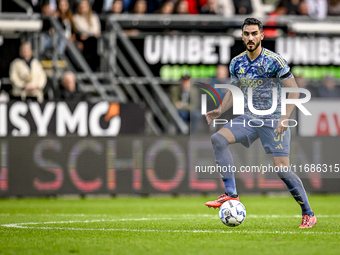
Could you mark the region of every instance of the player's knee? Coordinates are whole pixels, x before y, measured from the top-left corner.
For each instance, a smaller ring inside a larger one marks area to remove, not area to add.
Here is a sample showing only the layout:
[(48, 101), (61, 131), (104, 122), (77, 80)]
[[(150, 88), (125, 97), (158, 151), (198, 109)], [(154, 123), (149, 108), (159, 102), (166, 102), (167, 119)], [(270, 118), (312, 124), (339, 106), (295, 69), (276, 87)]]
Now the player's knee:
[(283, 153), (279, 154), (275, 152), (273, 154), (273, 162), (276, 168), (279, 169), (285, 169), (290, 168), (289, 161), (289, 155), (287, 155)]
[(222, 135), (218, 133), (214, 133), (211, 137), (211, 143), (212, 141), (213, 148), (219, 150), (225, 148), (229, 143), (227, 139)]
[(286, 169), (290, 168), (290, 166), (284, 162), (275, 162), (275, 165), (277, 169)]

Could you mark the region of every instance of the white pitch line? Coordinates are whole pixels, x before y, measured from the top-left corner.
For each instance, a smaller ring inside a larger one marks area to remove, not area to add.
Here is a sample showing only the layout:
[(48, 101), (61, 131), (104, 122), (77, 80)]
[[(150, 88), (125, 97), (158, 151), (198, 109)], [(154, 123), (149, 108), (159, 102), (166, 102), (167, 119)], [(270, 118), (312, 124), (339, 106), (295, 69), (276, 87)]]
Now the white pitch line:
[[(119, 221), (117, 222), (128, 221), (146, 221), (150, 220), (154, 221), (161, 220), (178, 220), (178, 218), (173, 218), (166, 217), (162, 218), (145, 218), (111, 219), (82, 220), (64, 221), (38, 222), (17, 223), (5, 224), (0, 226), (9, 228), (30, 229), (53, 230), (60, 230), (83, 231), (101, 231), (124, 232), (154, 232), (177, 233), (224, 233), (231, 234), (235, 233), (250, 234), (304, 234), (311, 235), (309, 234), (324, 235), (339, 235), (340, 232), (320, 232), (310, 231), (306, 232), (302, 231), (261, 231), (239, 230), (229, 230), (231, 231), (223, 230), (171, 230), (149, 229), (139, 229), (117, 228), (85, 228), (63, 227), (50, 227), (28, 226), (31, 225), (36, 225), (59, 224), (86, 223), (110, 222)], [(274, 216), (272, 215), (266, 215), (269, 216)]]
[[(20, 226), (16, 226), (16, 228), (25, 229), (29, 229), (52, 230), (60, 230), (83, 231), (97, 231), (120, 232), (153, 232), (176, 233), (216, 233), (233, 234), (237, 233), (238, 234), (301, 234), (314, 235), (312, 234), (319, 235), (339, 235), (340, 232), (315, 232), (310, 231), (306, 232), (301, 231), (251, 231), (245, 230), (239, 231), (235, 230), (231, 231), (221, 230), (170, 230), (148, 229), (128, 229), (124, 228), (120, 229), (104, 228), (77, 228), (55, 227), (36, 227)], [(10, 225), (12, 224), (7, 224)]]
[[(173, 217), (159, 217), (155, 218), (155, 216), (170, 216), (168, 215), (157, 215), (147, 214), (149, 218), (145, 217), (141, 218), (125, 218), (105, 219), (83, 220), (56, 221), (42, 222), (37, 222), (15, 223), (0, 225), (3, 227), (11, 228), (28, 229), (55, 230), (85, 231), (101, 231), (124, 232), (153, 232), (176, 233), (220, 233), (231, 234), (235, 233), (250, 234), (305, 234), (309, 235), (313, 234), (320, 235), (339, 235), (340, 232), (320, 232), (310, 231), (306, 232), (300, 231), (269, 231), (229, 230), (231, 231), (223, 230), (170, 230), (148, 229), (138, 229), (116, 228), (84, 228), (62, 227), (41, 227), (36, 225), (61, 224), (85, 223), (111, 222), (138, 221), (148, 221), (173, 220), (205, 218), (206, 219), (218, 219), (217, 215), (205, 214), (188, 214), (170, 215)], [(254, 215), (252, 214), (247, 216), (247, 218), (300, 218), (302, 215)], [(96, 214), (53, 214), (54, 216), (73, 217), (87, 217), (91, 216), (96, 217), (104, 217), (106, 216), (111, 217), (114, 215)], [(47, 216), (51, 216), (51, 214), (16, 214), (0, 213), (3, 216), (26, 216), (31, 215), (40, 216), (44, 215)], [(340, 215), (317, 215), (318, 218), (338, 218)], [(135, 215), (125, 215), (133, 217)], [(28, 226), (30, 225), (34, 225), (36, 226)]]
[[(159, 220), (174, 220), (174, 218), (136, 218), (132, 219), (107, 219), (87, 220), (81, 220), (63, 221), (59, 221), (41, 222), (37, 222), (17, 223), (3, 224), (0, 226), (7, 227), (22, 227), (26, 225), (38, 225), (57, 224), (63, 224), (82, 223), (90, 223), (107, 222), (111, 222), (120, 221), (118, 222), (127, 221), (140, 221)], [(32, 227), (35, 228), (37, 227)]]

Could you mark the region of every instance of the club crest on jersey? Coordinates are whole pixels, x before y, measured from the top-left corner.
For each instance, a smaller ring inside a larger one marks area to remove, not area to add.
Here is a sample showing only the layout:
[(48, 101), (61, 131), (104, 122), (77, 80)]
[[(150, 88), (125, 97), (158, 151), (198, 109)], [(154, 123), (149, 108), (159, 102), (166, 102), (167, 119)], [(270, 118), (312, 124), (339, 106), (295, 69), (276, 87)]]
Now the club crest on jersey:
[(263, 66), (259, 66), (257, 70), (257, 74), (259, 75), (263, 75), (265, 72), (265, 68)]

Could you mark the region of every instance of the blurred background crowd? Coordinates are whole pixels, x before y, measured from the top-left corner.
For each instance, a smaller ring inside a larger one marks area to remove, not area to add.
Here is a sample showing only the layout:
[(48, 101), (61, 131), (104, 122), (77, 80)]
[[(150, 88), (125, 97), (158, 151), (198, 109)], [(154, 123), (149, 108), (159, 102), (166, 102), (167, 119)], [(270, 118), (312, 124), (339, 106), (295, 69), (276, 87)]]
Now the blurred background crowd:
[[(96, 18), (96, 14), (119, 14), (123, 13), (140, 14), (206, 14), (232, 16), (241, 14), (252, 15), (266, 14), (271, 15), (308, 15), (322, 19), (328, 16), (336, 16), (340, 14), (340, 0), (284, 0), (263, 2), (262, 0), (91, 0), (87, 1), (75, 0), (64, 1), (52, 0), (25, 0), (32, 6), (34, 11), (42, 13), (45, 15), (55, 15), (64, 20), (68, 18), (72, 20), (72, 16), (75, 15), (75, 22), (72, 21), (74, 27), (79, 29), (79, 16), (86, 16), (90, 19), (95, 22)], [(8, 12), (15, 12), (20, 10), (17, 6), (6, 1), (6, 5), (3, 6), (3, 11)]]
[[(8, 67), (8, 73), (4, 72), (0, 74), (2, 79), (8, 77), (10, 84), (4, 83), (1, 89), (0, 100), (4, 102), (11, 100), (32, 100), (40, 102), (47, 100), (60, 100), (85, 101), (91, 98), (86, 91), (79, 88), (77, 72), (80, 68), (68, 69), (67, 64), (63, 63), (63, 56), (68, 54), (69, 48), (65, 40), (71, 41), (84, 58), (93, 73), (98, 73), (102, 72), (99, 48), (103, 34), (106, 30), (105, 16), (114, 15), (133, 14), (138, 16), (151, 14), (174, 15), (220, 15), (224, 17), (234, 17), (241, 15), (267, 17), (265, 25), (270, 27), (277, 25), (277, 16), (289, 17), (289, 15), (309, 17), (320, 21), (329, 17), (340, 15), (340, 0), (282, 0), (276, 1), (250, 0), (20, 0), (26, 2), (32, 9), (34, 13), (38, 13), (43, 21), (37, 44), (33, 44), (31, 39), (23, 37), (19, 46), (16, 50), (16, 57), (12, 59)], [(198, 111), (193, 112), (198, 106), (197, 102), (188, 102), (194, 96), (189, 94), (191, 73), (182, 73), (180, 79), (163, 87), (171, 102), (181, 118), (188, 123), (191, 117), (192, 123), (192, 131), (196, 129), (195, 119), (199, 117)], [(340, 91), (337, 78), (332, 73), (327, 73), (323, 78), (311, 83), (302, 75), (296, 75), (298, 85), (311, 91), (312, 97), (327, 98), (340, 98)], [(46, 73), (46, 64), (43, 60), (52, 60), (55, 54), (59, 64), (66, 66), (58, 77), (58, 83), (51, 84), (51, 74)], [(210, 84), (226, 82), (229, 76), (228, 64), (216, 64), (216, 72), (205, 78), (210, 78)], [(2, 1), (2, 13), (18, 13), (24, 10), (14, 1)], [(57, 33), (49, 17), (55, 18), (62, 25), (63, 36)], [(275, 37), (279, 36), (274, 29), (267, 28), (265, 32), (267, 37)], [(125, 33), (129, 36), (138, 36), (138, 29), (125, 29)], [(225, 91), (219, 91), (220, 96), (223, 97)], [(48, 92), (53, 91), (52, 96)]]

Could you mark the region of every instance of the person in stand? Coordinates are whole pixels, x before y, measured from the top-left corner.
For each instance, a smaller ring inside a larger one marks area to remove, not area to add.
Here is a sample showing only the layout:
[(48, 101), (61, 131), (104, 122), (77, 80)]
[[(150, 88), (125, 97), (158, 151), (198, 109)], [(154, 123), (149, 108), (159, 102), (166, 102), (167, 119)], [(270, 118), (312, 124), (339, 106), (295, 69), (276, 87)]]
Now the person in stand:
[(97, 52), (97, 45), (98, 41), (97, 41), (101, 34), (101, 27), (98, 15), (92, 12), (89, 1), (87, 0), (82, 0), (78, 5), (77, 13), (73, 17), (74, 24), (76, 32), (77, 41), (78, 41), (77, 45), (79, 50), (81, 50), (85, 58), (93, 71), (97, 70), (99, 66), (99, 56)]
[(183, 75), (179, 86), (173, 86), (171, 89), (171, 99), (179, 114), (182, 119), (186, 122), (190, 124), (190, 132), (194, 133), (197, 129), (200, 116), (200, 112), (198, 109), (199, 102), (198, 101), (199, 96), (196, 89), (191, 89), (191, 84), (190, 75), (187, 74)]
[(33, 52), (31, 44), (25, 41), (20, 47), (20, 57), (12, 61), (10, 65), (10, 70), (9, 74), (12, 85), (11, 95), (11, 99), (21, 100), (25, 101), (27, 99), (37, 101), (41, 103), (44, 99), (44, 94), (43, 90), (46, 85), (47, 79), (46, 74), (39, 60), (33, 57)]
[(73, 72), (69, 71), (67, 71), (63, 76), (61, 82), (61, 84), (57, 93), (58, 94), (56, 98), (59, 101), (68, 101), (73, 102), (88, 101), (88, 95), (79, 90), (78, 86), (77, 85), (76, 78)]
[[(75, 36), (74, 32), (75, 28), (74, 29), (73, 15), (72, 11), (70, 8), (69, 0), (59, 0), (58, 5), (56, 16), (61, 24), (62, 24), (64, 30), (64, 34), (66, 38), (66, 39), (70, 40), (75, 41)], [(65, 50), (66, 46), (66, 42), (62, 37), (61, 43), (59, 43), (59, 52), (63, 54)]]
[(322, 79), (322, 84), (319, 88), (318, 86), (316, 93), (317, 97), (328, 98), (339, 98), (340, 96), (340, 88), (336, 85), (336, 81), (335, 79), (332, 75), (328, 74), (326, 77)]

